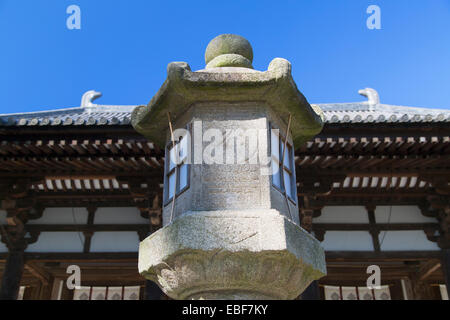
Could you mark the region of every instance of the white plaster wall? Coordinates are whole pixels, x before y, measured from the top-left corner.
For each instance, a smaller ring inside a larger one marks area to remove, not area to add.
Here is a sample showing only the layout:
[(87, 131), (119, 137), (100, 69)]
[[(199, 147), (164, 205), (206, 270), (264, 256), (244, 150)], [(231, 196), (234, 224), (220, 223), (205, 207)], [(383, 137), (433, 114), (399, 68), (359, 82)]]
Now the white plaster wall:
[(91, 252), (137, 252), (139, 247), (139, 238), (137, 232), (95, 232), (91, 240)]
[(322, 209), (321, 217), (313, 218), (313, 223), (369, 223), (368, 214), (364, 206), (327, 206)]
[(438, 223), (437, 219), (433, 218), (426, 217), (421, 214), (419, 207), (415, 206), (392, 206), (391, 216), (389, 220), (390, 206), (377, 206), (375, 212), (376, 223), (388, 223), (388, 221), (391, 223)]
[(82, 252), (83, 250), (84, 235), (82, 233), (72, 232), (42, 232), (39, 237), (37, 242), (28, 246), (25, 252)]
[[(381, 245), (381, 250), (384, 251), (434, 251), (440, 250), (437, 244), (428, 240), (424, 232), (420, 230), (414, 230), (412, 231), (394, 231), (380, 232), (379, 237)], [(383, 242), (381, 242), (384, 236)]]
[(46, 208), (43, 213), (42, 217), (38, 219), (34, 220), (29, 220), (28, 224), (53, 224), (51, 225), (58, 224), (86, 224), (87, 222), (88, 213), (86, 208)]
[(94, 224), (149, 224), (149, 220), (141, 217), (140, 212), (137, 208), (133, 207), (128, 207), (120, 208), (116, 207), (112, 208), (108, 208), (104, 207), (105, 208), (98, 208), (95, 214)]
[(8, 252), (8, 250), (6, 246), (3, 242), (0, 242), (0, 253)]
[(373, 245), (371, 235), (366, 231), (327, 231), (324, 236), (324, 240), (321, 244), (326, 251), (373, 251)]
[[(75, 232), (42, 232), (39, 237), (37, 242), (28, 246), (26, 252), (83, 252), (84, 234)], [(91, 241), (91, 252), (138, 252), (139, 240), (137, 232), (95, 232)], [(46, 208), (41, 218), (34, 220), (30, 220), (28, 224), (49, 224), (53, 225), (64, 224), (87, 224), (88, 213), (86, 208)], [(94, 223), (99, 224), (149, 224), (148, 220), (141, 217), (138, 209), (133, 207), (125, 208), (108, 208), (98, 208), (95, 215)], [(0, 211), (0, 223), (6, 224), (6, 211)], [(0, 242), (0, 252), (8, 252), (6, 246)]]

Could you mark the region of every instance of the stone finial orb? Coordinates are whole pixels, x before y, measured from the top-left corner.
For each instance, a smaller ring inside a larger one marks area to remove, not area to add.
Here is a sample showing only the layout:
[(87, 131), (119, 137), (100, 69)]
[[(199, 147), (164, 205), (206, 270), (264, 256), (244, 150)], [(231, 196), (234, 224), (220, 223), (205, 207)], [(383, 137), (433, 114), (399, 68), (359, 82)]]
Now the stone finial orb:
[(239, 35), (229, 34), (222, 34), (211, 40), (206, 49), (205, 56), (206, 68), (225, 67), (244, 67), (253, 69), (252, 65), (253, 57), (253, 51), (249, 41)]

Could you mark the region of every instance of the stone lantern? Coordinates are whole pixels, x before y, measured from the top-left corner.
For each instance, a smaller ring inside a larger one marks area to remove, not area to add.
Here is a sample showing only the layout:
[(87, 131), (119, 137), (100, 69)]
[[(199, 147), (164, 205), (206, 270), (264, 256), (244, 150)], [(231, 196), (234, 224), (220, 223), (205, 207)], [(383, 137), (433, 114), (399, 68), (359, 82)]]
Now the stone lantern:
[[(238, 35), (223, 34), (210, 41), (205, 54), (206, 68), (193, 73), (186, 62), (169, 63), (167, 79), (148, 105), (137, 107), (132, 114), (132, 124), (137, 131), (166, 150), (164, 181), (163, 227), (141, 242), (139, 250), (139, 271), (144, 277), (157, 283), (168, 296), (175, 299), (295, 299), (313, 281), (324, 276), (326, 272), (324, 252), (315, 238), (299, 226), (299, 220), (294, 159), (294, 146), (298, 146), (320, 132), (323, 126), (320, 109), (311, 106), (297, 88), (291, 74), (291, 65), (286, 59), (276, 58), (270, 64), (267, 71), (257, 71), (252, 68), (253, 52), (250, 43)], [(169, 130), (168, 117), (174, 130)]]

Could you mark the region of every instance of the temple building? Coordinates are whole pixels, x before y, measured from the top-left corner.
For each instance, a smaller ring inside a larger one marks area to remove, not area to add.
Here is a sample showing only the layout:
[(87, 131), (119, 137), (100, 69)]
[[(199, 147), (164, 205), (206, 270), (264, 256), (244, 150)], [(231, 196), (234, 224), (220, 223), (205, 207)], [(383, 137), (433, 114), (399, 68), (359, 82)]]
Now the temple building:
[[(176, 169), (181, 172), (174, 190), (163, 192), (165, 185), (170, 184), (172, 168), (165, 172), (170, 144), (165, 148), (139, 134), (131, 125), (132, 113), (137, 106), (96, 105), (93, 101), (102, 95), (90, 90), (83, 97), (80, 107), (35, 112), (0, 115), (0, 274), (1, 278), (0, 299), (105, 300), (169, 299), (156, 285), (138, 274), (138, 244), (161, 228), (170, 215), (170, 199), (195, 186), (189, 183), (189, 175), (183, 176), (183, 165)], [(292, 168), (285, 164), (283, 171), (292, 176), (292, 184), (285, 191), (293, 208), (297, 208), (299, 214), (291, 219), (319, 241), (325, 251), (326, 275), (315, 281), (296, 299), (373, 300), (406, 300), (419, 299), (448, 300), (450, 284), (450, 110), (409, 107), (382, 104), (375, 89), (366, 88), (358, 92), (367, 98), (362, 102), (317, 104), (323, 112), (323, 130), (314, 137), (294, 147)], [(374, 265), (380, 268), (381, 287), (375, 289), (367, 288), (368, 267)], [(78, 266), (81, 271), (81, 286), (72, 290), (67, 287), (66, 281), (72, 274), (70, 266)], [(247, 201), (233, 197), (232, 201)]]

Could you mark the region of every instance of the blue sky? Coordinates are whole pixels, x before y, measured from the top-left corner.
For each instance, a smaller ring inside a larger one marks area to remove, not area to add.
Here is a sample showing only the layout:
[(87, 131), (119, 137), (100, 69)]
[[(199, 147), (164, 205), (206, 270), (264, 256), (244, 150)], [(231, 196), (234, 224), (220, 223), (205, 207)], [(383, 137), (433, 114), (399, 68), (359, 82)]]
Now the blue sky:
[[(372, 87), (379, 91), (381, 103), (450, 109), (450, 0), (366, 0), (226, 1), (70, 0), (0, 0), (0, 113), (22, 112), (79, 106), (82, 94), (87, 90), (94, 89), (103, 93), (103, 97), (95, 102), (102, 104), (147, 104), (166, 78), (166, 65), (172, 61), (187, 61), (193, 70), (204, 68), (204, 50), (211, 39), (222, 33), (235, 33), (246, 37), (254, 48), (254, 68), (265, 71), (272, 58), (281, 57), (290, 60), (293, 66), (293, 75), (299, 88), (311, 103), (362, 101), (366, 98), (357, 95), (358, 88)], [(66, 8), (73, 3), (81, 8), (81, 30), (69, 30), (66, 26)], [(373, 3), (381, 8), (381, 30), (370, 30), (366, 27), (367, 7)]]

